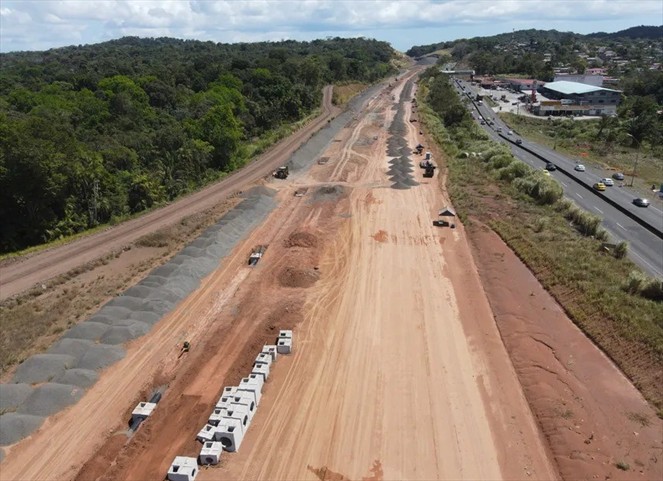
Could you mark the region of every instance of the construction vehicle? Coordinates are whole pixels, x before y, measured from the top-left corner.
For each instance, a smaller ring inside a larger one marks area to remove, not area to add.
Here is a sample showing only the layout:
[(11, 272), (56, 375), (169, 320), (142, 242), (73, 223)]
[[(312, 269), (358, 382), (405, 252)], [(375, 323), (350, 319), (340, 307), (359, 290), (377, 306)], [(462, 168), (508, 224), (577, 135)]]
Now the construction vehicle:
[(426, 166), (425, 169), (423, 176), (424, 177), (432, 178), (434, 175), (434, 171), (436, 167), (435, 165), (429, 162)]
[(273, 176), (278, 179), (285, 179), (287, 178), (289, 174), (289, 170), (287, 166), (282, 166), (273, 172)]
[(268, 246), (261, 245), (260, 246), (256, 246), (252, 251), (249, 257), (248, 261), (248, 265), (250, 266), (254, 266), (259, 262), (263, 255), (267, 247)]
[(424, 146), (422, 144), (418, 144), (415, 149), (416, 149), (416, 151), (417, 155), (421, 155), (423, 151)]
[(184, 341), (184, 342), (178, 356), (178, 359), (182, 357), (184, 353), (189, 352), (190, 348), (190, 344), (188, 341)]

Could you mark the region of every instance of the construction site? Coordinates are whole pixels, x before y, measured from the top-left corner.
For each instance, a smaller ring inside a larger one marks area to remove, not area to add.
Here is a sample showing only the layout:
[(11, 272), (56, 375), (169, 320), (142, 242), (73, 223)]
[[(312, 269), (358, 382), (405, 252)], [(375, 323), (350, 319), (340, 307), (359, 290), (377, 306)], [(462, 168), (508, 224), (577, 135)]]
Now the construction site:
[[(317, 133), (302, 141), (286, 159), (276, 159), (263, 176), (240, 189), (232, 208), (201, 236), (87, 319), (66, 330), (46, 352), (30, 357), (0, 384), (1, 480), (329, 480), (464, 479), (468, 480), (657, 479), (662, 467), (661, 421), (617, 368), (573, 324), (566, 315), (506, 246), (489, 252), (471, 242), (445, 191), (441, 154), (417, 120), (417, 67), (361, 93), (344, 111), (332, 110)], [(647, 412), (651, 423), (636, 430), (614, 413)], [(627, 472), (614, 467), (617, 460), (637, 454), (639, 465)], [(611, 388), (594, 391), (602, 383)]]

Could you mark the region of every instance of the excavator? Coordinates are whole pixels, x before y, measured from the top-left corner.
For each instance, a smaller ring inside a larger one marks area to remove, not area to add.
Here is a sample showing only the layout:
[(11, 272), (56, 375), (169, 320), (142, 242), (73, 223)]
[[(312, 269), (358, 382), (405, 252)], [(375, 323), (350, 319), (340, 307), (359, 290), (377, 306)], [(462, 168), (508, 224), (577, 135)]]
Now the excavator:
[(185, 353), (189, 352), (190, 347), (190, 343), (188, 341), (184, 341), (184, 342), (178, 356), (178, 359), (182, 357), (184, 354)]

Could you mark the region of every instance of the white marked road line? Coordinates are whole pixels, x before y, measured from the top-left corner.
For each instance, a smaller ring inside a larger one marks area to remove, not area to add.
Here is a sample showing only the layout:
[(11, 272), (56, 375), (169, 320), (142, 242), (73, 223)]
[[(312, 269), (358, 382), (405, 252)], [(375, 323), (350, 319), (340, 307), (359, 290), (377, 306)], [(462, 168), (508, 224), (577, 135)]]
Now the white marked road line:
[(598, 207), (594, 207), (596, 210), (602, 214), (603, 214), (603, 210), (602, 212)]
[(578, 193), (576, 193), (577, 196), (582, 199), (583, 197)]
[(624, 230), (628, 230), (620, 224), (621, 223), (617, 223), (615, 224)]
[(567, 184), (561, 181), (560, 182), (564, 187), (568, 187)]

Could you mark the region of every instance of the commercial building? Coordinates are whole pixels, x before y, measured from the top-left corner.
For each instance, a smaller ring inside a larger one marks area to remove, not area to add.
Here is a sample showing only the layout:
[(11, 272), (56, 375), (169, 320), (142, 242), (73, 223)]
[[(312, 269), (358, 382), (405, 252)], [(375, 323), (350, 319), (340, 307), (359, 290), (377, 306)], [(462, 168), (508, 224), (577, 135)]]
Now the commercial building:
[(589, 116), (614, 115), (621, 98), (621, 91), (576, 82), (562, 81), (557, 81), (546, 84), (539, 88), (539, 92), (548, 100), (533, 108), (534, 113), (546, 116), (553, 115), (578, 115)]
[(603, 75), (579, 74), (557, 74), (554, 78), (555, 83), (556, 82), (564, 81), (569, 82), (574, 82), (601, 87), (603, 84)]

